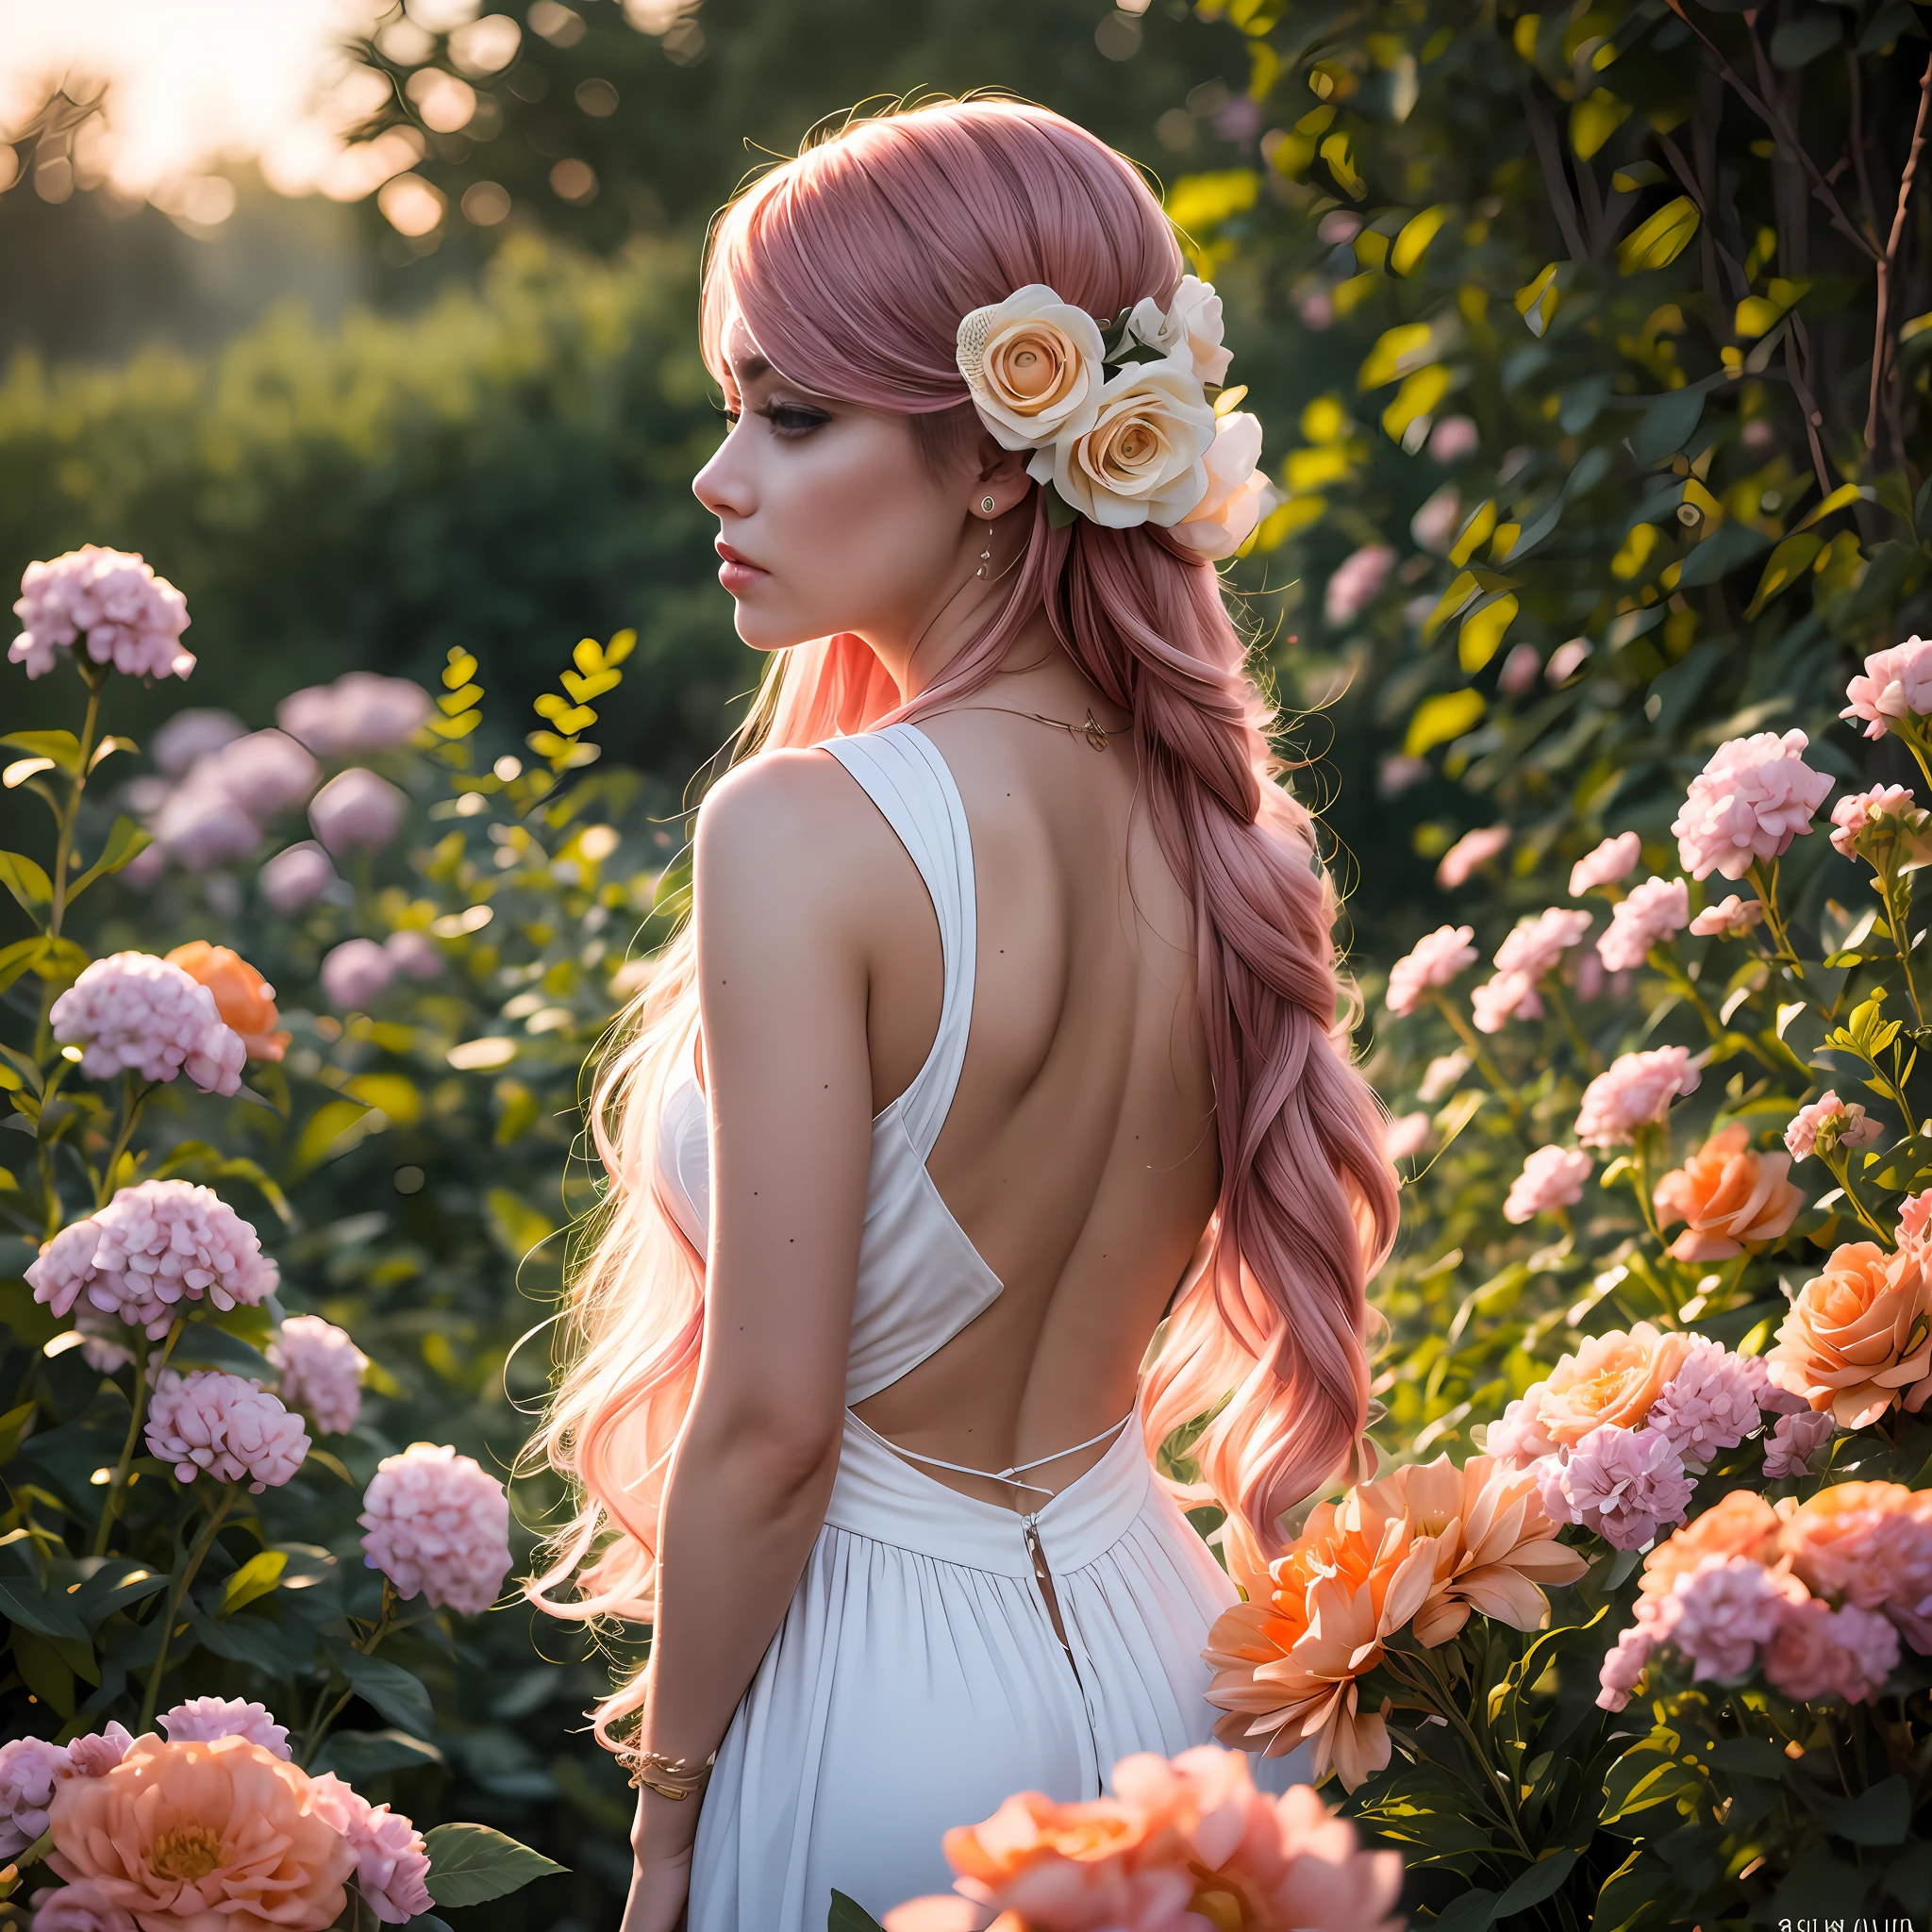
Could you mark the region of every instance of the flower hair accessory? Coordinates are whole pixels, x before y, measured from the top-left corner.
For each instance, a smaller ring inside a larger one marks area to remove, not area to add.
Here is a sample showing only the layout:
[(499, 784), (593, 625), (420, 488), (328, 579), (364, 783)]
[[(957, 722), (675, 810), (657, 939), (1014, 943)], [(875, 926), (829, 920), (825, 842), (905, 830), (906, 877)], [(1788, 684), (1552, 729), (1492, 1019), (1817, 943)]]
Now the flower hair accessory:
[(1038, 282), (961, 318), (956, 358), (983, 425), (1004, 449), (1032, 451), (1026, 473), (1043, 487), (1050, 522), (1058, 528), (1082, 516), (1106, 527), (1125, 528), (1150, 523), (1170, 531), (1170, 541), (1209, 561), (1232, 556), (1250, 537), (1274, 492), (1258, 466), (1262, 432), (1257, 419), (1234, 408), (1246, 391), (1221, 387), (1231, 355), (1222, 344), (1222, 304), (1211, 284), (1187, 275), (1166, 308), (1147, 297), (1105, 326)]

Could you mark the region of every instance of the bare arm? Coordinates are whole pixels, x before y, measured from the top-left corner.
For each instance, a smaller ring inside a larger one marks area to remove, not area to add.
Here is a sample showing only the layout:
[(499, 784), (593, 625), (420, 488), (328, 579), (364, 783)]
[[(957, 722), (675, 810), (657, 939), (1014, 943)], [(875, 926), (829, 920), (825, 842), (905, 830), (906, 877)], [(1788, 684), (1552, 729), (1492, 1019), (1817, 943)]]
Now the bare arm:
[[(774, 753), (721, 781), (700, 811), (694, 859), (694, 917), (707, 1082), (713, 1126), (712, 1220), (702, 1371), (664, 1492), (658, 1611), (642, 1738), (645, 1748), (700, 1762), (716, 1747), (781, 1621), (824, 1518), (841, 1442), (846, 1352), (870, 1160), (872, 1096), (866, 1022), (869, 974), (851, 905), (851, 824), (858, 801), (844, 774), (823, 753)], [(700, 1806), (642, 1793), (635, 1840), (643, 1867), (688, 1853)]]

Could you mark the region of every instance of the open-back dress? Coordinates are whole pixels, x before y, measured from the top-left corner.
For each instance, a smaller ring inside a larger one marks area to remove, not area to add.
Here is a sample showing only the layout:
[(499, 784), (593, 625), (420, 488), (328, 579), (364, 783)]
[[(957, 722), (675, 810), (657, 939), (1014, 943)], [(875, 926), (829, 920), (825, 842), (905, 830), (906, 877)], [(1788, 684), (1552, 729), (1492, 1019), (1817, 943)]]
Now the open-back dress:
[[(874, 1119), (866, 1208), (849, 1345), (841, 1460), (826, 1514), (785, 1617), (723, 1740), (699, 1819), (690, 1895), (689, 1932), (824, 1932), (833, 1887), (878, 1916), (908, 1898), (951, 1889), (942, 1833), (987, 1818), (1013, 1792), (1033, 1789), (1063, 1802), (1101, 1795), (1115, 1760), (1137, 1750), (1172, 1754), (1208, 1740), (1218, 1712), (1204, 1700), (1210, 1674), (1200, 1655), (1212, 1621), (1238, 1591), (1155, 1474), (1139, 1426), (1126, 1417), (1098, 1463), (1029, 1513), (972, 1498), (927, 1475), (850, 1410), (923, 1362), (987, 1308), (1003, 1288), (946, 1207), (925, 1169), (958, 1083), (968, 1038), (976, 964), (976, 888), (967, 818), (950, 768), (918, 726), (904, 723), (823, 741), (870, 796), (918, 866), (938, 915), (945, 971), (941, 1012), (929, 1057), (908, 1089)], [(660, 1187), (694, 1246), (708, 1249), (709, 1207), (709, 1118), (693, 1063), (667, 1096), (658, 1154)], [(1265, 1789), (1307, 1777), (1306, 1750), (1253, 1766)], [(1055, 1632), (1041, 1576), (1057, 1598), (1066, 1641)]]

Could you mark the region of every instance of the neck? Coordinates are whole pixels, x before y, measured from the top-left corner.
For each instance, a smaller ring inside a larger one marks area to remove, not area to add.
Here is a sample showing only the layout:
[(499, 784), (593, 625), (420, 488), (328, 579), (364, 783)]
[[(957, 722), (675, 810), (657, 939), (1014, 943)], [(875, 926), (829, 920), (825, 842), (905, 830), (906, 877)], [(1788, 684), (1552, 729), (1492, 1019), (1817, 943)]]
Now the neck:
[[(1121, 723), (1121, 708), (1109, 702), (1079, 669), (1055, 635), (1043, 610), (1036, 609), (1008, 641), (998, 665), (973, 690), (995, 701), (1078, 724), (1090, 708), (1108, 727)], [(873, 646), (899, 687), (903, 701), (911, 703), (941, 683), (975, 638), (987, 613), (979, 613), (970, 625), (954, 628), (943, 639), (930, 632), (914, 653), (917, 663)]]

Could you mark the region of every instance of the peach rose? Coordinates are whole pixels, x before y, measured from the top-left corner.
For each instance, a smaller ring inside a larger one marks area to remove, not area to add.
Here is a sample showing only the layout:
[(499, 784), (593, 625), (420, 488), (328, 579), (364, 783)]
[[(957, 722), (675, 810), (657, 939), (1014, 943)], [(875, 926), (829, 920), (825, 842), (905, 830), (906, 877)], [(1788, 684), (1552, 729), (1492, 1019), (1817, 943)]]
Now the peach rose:
[(251, 1058), (279, 1062), (291, 1038), (287, 1031), (275, 1031), (279, 1018), (274, 990), (253, 967), (229, 948), (196, 940), (175, 949), (165, 957), (211, 992), (220, 1019), (242, 1039)]
[(310, 1781), (303, 1772), (242, 1736), (171, 1744), (151, 1734), (137, 1739), (120, 1764), (100, 1776), (63, 1781), (50, 1807), (51, 1869), (70, 1882), (88, 1881), (103, 1899), (131, 1913), (146, 1932), (324, 1932), (343, 1911), (355, 1855), (348, 1842), (316, 1809)]
[(1851, 1481), (1830, 1486), (1794, 1508), (1780, 1529), (1779, 1545), (1798, 1575), (1819, 1596), (1844, 1599), (1863, 1608), (1886, 1607), (1897, 1593), (1899, 1541), (1893, 1521), (1923, 1516), (1925, 1505), (1912, 1491), (1893, 1482)]
[(1080, 513), (1107, 527), (1131, 527), (1149, 522), (1165, 527), (1177, 524), (1200, 504), (1209, 486), (1204, 458), (1216, 439), (1216, 420), (1196, 377), (1175, 362), (1158, 361), (1125, 366), (1101, 387), (1093, 423), (1082, 432), (1065, 431), (1029, 461), (1028, 474), (1040, 482), (1051, 481), (1063, 500)]
[(1233, 411), (1217, 418), (1217, 433), (1204, 458), (1208, 481), (1206, 495), (1189, 514), (1172, 527), (1172, 535), (1209, 561), (1234, 555), (1255, 529), (1274, 490), (1258, 467), (1261, 446), (1261, 426), (1257, 418), (1246, 412)]
[(1932, 1286), (1924, 1272), (1924, 1257), (1913, 1248), (1890, 1254), (1870, 1241), (1840, 1245), (1827, 1259), (1823, 1273), (1805, 1284), (1778, 1329), (1776, 1343), (1764, 1358), (1771, 1380), (1821, 1412), (1829, 1409), (1842, 1429), (1866, 1426), (1899, 1403), (1914, 1413), (1932, 1396)]
[(1682, 1333), (1663, 1334), (1648, 1322), (1639, 1322), (1626, 1333), (1616, 1331), (1584, 1340), (1574, 1356), (1564, 1355), (1542, 1388), (1536, 1419), (1545, 1434), (1561, 1445), (1574, 1446), (1598, 1425), (1611, 1424), (1633, 1430), (1641, 1426), (1658, 1394), (1676, 1374), (1690, 1349), (1691, 1338)]
[(983, 423), (1003, 447), (1012, 450), (1037, 448), (1061, 434), (1075, 435), (1091, 425), (1104, 377), (1105, 344), (1097, 323), (1083, 311), (1060, 301), (1051, 287), (1036, 283), (1018, 290), (1004, 302), (969, 312), (958, 325), (956, 357)]
[(1727, 1493), (1719, 1503), (1675, 1532), (1646, 1557), (1640, 1585), (1641, 1597), (1661, 1600), (1669, 1595), (1680, 1577), (1695, 1571), (1707, 1556), (1726, 1558), (1741, 1555), (1768, 1564), (1774, 1557), (1782, 1522), (1776, 1510), (1755, 1491), (1740, 1490)]
[(1653, 1196), (1662, 1225), (1680, 1219), (1688, 1224), (1668, 1250), (1676, 1258), (1689, 1264), (1723, 1260), (1745, 1252), (1755, 1253), (1788, 1231), (1804, 1203), (1803, 1193), (1787, 1179), (1790, 1162), (1789, 1153), (1762, 1154), (1750, 1151), (1750, 1131), (1743, 1123), (1734, 1123), (1711, 1137), (1682, 1167), (1663, 1175)]

